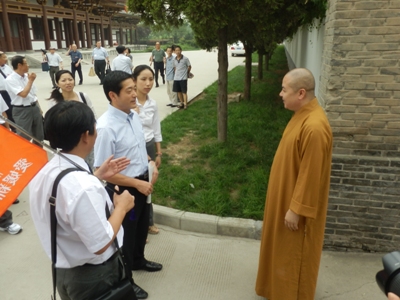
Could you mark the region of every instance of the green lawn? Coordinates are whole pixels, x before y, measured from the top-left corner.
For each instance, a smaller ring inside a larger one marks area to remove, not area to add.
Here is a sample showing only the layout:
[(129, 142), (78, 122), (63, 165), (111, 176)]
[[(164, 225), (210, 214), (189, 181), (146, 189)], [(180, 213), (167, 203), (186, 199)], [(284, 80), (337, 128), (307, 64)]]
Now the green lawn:
[[(262, 219), (269, 172), (273, 157), (284, 129), (292, 113), (284, 109), (279, 96), (282, 78), (288, 69), (284, 50), (282, 46), (276, 50), (272, 59), (269, 72), (264, 72), (264, 80), (252, 82), (252, 100), (228, 104), (228, 140), (225, 144), (217, 142), (217, 107), (216, 103), (217, 87), (216, 82), (204, 90), (204, 97), (190, 105), (187, 111), (180, 111), (167, 117), (162, 123), (163, 143), (164, 154), (159, 178), (153, 196), (154, 203), (176, 208), (181, 210), (225, 216)], [(243, 92), (244, 67), (240, 66), (229, 72), (228, 93)], [(253, 67), (253, 73), (256, 78), (257, 67)]]

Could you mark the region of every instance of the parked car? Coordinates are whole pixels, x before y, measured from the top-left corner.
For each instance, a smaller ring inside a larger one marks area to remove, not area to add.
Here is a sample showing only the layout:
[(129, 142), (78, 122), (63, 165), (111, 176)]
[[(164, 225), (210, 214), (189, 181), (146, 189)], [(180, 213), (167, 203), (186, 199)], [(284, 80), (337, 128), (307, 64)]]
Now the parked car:
[(242, 42), (238, 41), (239, 42), (234, 43), (230, 46), (231, 56), (245, 55), (245, 50), (244, 46)]

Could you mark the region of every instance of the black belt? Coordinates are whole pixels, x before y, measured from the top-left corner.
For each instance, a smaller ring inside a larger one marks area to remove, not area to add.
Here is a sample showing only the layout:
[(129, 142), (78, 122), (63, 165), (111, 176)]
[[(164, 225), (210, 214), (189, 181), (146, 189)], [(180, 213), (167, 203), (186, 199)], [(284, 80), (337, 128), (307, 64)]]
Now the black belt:
[(136, 179), (143, 180), (147, 180), (149, 177), (148, 171), (145, 172), (145, 173), (139, 176), (135, 177)]
[(11, 105), (14, 107), (31, 107), (36, 106), (36, 102), (38, 101), (36, 101), (34, 102), (29, 105)]
[[(84, 265), (87, 265), (92, 266), (105, 265), (109, 262), (114, 260), (114, 259), (118, 257), (119, 253), (118, 249), (112, 256), (102, 263), (98, 264), (90, 264), (88, 263)], [(116, 236), (115, 238), (117, 238)]]
[[(135, 179), (143, 180), (148, 181), (149, 175), (147, 170), (145, 173), (139, 176), (135, 177)], [(112, 189), (114, 189), (115, 186), (116, 185), (109, 182), (108, 181), (106, 185)], [(134, 188), (132, 187), (124, 187), (127, 188)], [(122, 187), (121, 185), (120, 187)]]
[(60, 66), (50, 66), (50, 68), (58, 68)]

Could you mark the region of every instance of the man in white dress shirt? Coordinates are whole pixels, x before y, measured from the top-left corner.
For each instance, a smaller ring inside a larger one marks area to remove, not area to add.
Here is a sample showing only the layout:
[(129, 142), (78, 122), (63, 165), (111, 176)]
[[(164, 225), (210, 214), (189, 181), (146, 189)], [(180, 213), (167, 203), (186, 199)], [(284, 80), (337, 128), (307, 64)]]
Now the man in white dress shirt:
[[(144, 253), (148, 231), (150, 206), (146, 201), (148, 195), (153, 192), (153, 184), (157, 181), (158, 170), (154, 163), (149, 160), (146, 149), (146, 144), (141, 121), (137, 113), (130, 109), (136, 101), (136, 93), (135, 89), (136, 83), (130, 74), (120, 71), (113, 71), (105, 77), (103, 89), (110, 104), (107, 111), (97, 120), (98, 137), (95, 144), (95, 159), (94, 166), (98, 167), (112, 154), (117, 158), (123, 156), (127, 157), (131, 162), (125, 170), (108, 179), (107, 186), (112, 188), (117, 184), (121, 191), (126, 190), (135, 197), (135, 208), (126, 214), (123, 222), (124, 232), (124, 245), (123, 250), (128, 266), (133, 270), (144, 270), (150, 272), (156, 272), (162, 270), (162, 265), (146, 259)], [(147, 293), (137, 285), (135, 291), (138, 299), (147, 299)], [(150, 183), (148, 170), (149, 162), (154, 165), (152, 180)]]
[[(6, 78), (6, 87), (7, 91), (10, 96), (13, 109), (13, 116), (15, 123), (37, 139), (41, 141), (44, 139), (42, 111), (37, 100), (36, 92), (36, 88), (34, 84), (36, 77), (35, 73), (28, 73), (29, 69), (29, 66), (25, 58), (17, 55), (12, 58), (12, 64), (14, 71)], [(29, 136), (17, 131), (21, 136), (29, 140), (31, 139)]]
[(53, 89), (57, 88), (56, 82), (55, 79), (55, 75), (58, 71), (63, 69), (63, 61), (61, 57), (58, 53), (55, 53), (56, 49), (54, 47), (50, 47), (49, 51), (51, 52), (42, 55), (46, 57), (46, 58), (49, 64), (49, 69), (50, 67), (49, 73), (52, 83)]
[(121, 45), (116, 47), (116, 51), (118, 52), (118, 56), (113, 60), (111, 66), (111, 70), (114, 71), (118, 70), (123, 71), (127, 73), (132, 74), (132, 61), (125, 53), (126, 47)]
[[(13, 223), (12, 215), (12, 211), (6, 210), (4, 214), (0, 216), (0, 231), (4, 231), (9, 233), (10, 234), (14, 235), (19, 233), (22, 231), (22, 227), (19, 224)], [(0, 97), (0, 113), (5, 117), (7, 117), (6, 112), (8, 110), (8, 106), (7, 105), (1, 96)], [(11, 127), (0, 118), (0, 125), (6, 127), (8, 130)], [(19, 203), (19, 202), (18, 198), (14, 203), (15, 204)]]
[(6, 104), (8, 106), (8, 110), (6, 111), (7, 117), (10, 120), (14, 122), (14, 120), (12, 116), (12, 110), (11, 99), (6, 89), (6, 85), (5, 81), (8, 76), (13, 72), (12, 68), (8, 65), (8, 61), (7, 56), (5, 53), (0, 51), (0, 93)]
[(97, 41), (96, 46), (93, 50), (92, 55), (92, 64), (94, 64), (94, 69), (96, 74), (100, 80), (100, 86), (101, 84), (102, 86), (105, 75), (106, 64), (109, 64), (109, 56), (107, 50), (101, 46), (101, 41)]
[[(74, 171), (65, 175), (58, 185), (56, 200), (56, 214), (57, 220), (56, 239), (57, 247), (56, 280), (57, 289), (61, 299), (96, 299), (107, 291), (122, 279), (123, 268), (119, 261), (114, 239), (117, 238), (119, 246), (123, 241), (123, 231), (121, 224), (127, 212), (134, 207), (134, 197), (125, 191), (120, 195), (114, 194), (114, 207), (104, 187), (99, 179), (104, 180), (126, 167), (127, 162), (117, 167), (112, 167), (113, 162), (110, 157), (103, 166), (92, 175), (84, 159), (93, 147), (97, 135), (96, 131), (94, 114), (88, 106), (80, 102), (74, 101), (64, 101), (54, 106), (46, 113), (45, 126), (51, 146), (60, 149), (69, 160), (56, 155), (42, 168), (29, 185), (31, 215), (42, 245), (47, 255), (51, 258), (50, 207), (49, 199), (51, 195), (54, 182), (58, 175), (65, 169), (74, 167), (73, 162), (87, 171)], [(106, 205), (111, 213), (108, 220), (106, 214)]]

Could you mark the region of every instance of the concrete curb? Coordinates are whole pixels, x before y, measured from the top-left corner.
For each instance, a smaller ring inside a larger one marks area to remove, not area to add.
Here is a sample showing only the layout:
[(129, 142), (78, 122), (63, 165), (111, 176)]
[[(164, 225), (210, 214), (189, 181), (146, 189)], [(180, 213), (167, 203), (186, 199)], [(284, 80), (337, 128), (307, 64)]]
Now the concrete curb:
[(239, 237), (260, 240), (261, 238), (261, 231), (263, 222), (249, 219), (234, 218), (228, 217), (225, 218), (211, 215), (196, 213), (182, 211), (175, 209), (153, 204), (154, 214), (154, 219), (155, 223), (186, 231), (225, 236)]

